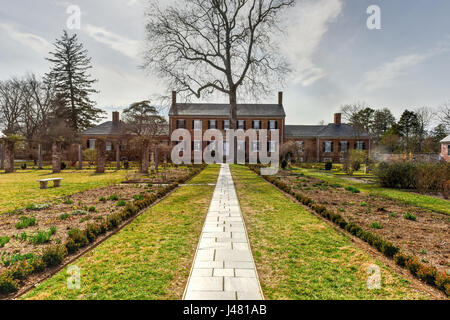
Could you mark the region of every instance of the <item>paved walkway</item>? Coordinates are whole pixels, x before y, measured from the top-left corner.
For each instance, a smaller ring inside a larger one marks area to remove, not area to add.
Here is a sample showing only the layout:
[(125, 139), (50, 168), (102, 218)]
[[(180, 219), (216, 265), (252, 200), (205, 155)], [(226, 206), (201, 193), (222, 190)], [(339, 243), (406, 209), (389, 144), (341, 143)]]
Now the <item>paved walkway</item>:
[(207, 217), (202, 232), (188, 283), (185, 291), (184, 300), (259, 300), (263, 298), (253, 258), (235, 189), (230, 170), (228, 165), (222, 165)]

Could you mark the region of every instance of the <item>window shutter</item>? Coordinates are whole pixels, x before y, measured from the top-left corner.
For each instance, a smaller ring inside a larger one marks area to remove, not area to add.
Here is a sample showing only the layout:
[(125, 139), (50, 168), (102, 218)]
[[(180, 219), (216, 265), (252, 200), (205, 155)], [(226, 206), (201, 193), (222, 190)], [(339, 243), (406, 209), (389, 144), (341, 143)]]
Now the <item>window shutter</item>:
[(211, 125), (211, 120), (208, 120), (208, 129), (210, 129)]
[(322, 145), (323, 146), (322, 151), (323, 152), (325, 152), (326, 148), (326, 144), (324, 141)]
[(275, 121), (275, 129), (278, 129), (278, 121)]
[(329, 151), (334, 152), (334, 142), (331, 142), (331, 150)]
[(364, 141), (362, 144), (362, 149), (365, 150), (366, 150), (366, 144)]

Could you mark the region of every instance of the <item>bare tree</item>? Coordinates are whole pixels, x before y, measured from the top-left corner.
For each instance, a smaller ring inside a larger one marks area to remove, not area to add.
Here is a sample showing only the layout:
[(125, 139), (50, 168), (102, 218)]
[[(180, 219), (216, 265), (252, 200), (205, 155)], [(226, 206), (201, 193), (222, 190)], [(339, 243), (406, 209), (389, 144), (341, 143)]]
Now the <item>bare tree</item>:
[(14, 151), (16, 143), (20, 140), (19, 134), (20, 126), (20, 117), (22, 113), (22, 96), (23, 94), (20, 80), (14, 78), (0, 83), (0, 127), (5, 135), (2, 139), (2, 143), (4, 144), (3, 151), (5, 172), (7, 173), (14, 172)]
[(157, 142), (157, 137), (162, 134), (164, 128), (167, 124), (166, 120), (161, 116), (160, 116), (157, 108), (151, 105), (150, 101), (142, 101), (133, 104), (123, 112), (124, 122), (121, 130), (124, 135), (133, 136), (136, 143), (138, 144), (141, 151), (141, 173), (148, 173), (149, 163), (149, 154), (151, 146), (155, 146)]
[(438, 112), (438, 116), (441, 122), (447, 126), (447, 130), (450, 131), (450, 99), (449, 101), (442, 105)]
[(157, 2), (152, 1), (151, 8), (148, 13), (147, 36), (148, 49), (145, 56), (145, 67), (157, 72), (159, 76), (167, 80), (170, 86), (188, 97), (194, 96), (198, 98), (206, 96), (218, 91), (229, 96), (231, 128), (236, 128), (236, 116), (238, 89), (243, 88), (247, 93), (260, 96), (268, 93), (276, 77), (281, 78), (288, 70), (286, 63), (277, 53), (272, 35), (276, 30), (281, 11), (294, 5), (295, 0), (187, 0), (162, 9)]

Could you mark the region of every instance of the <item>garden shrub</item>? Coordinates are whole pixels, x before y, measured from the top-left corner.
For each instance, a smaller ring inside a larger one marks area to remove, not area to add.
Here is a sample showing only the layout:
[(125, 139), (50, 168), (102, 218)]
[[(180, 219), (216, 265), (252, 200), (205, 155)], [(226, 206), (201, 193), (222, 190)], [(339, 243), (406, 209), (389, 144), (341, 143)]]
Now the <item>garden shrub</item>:
[(288, 164), (288, 163), (284, 158), (281, 163), (281, 166), (283, 170), (285, 170)]
[(419, 163), (415, 164), (415, 184), (417, 191), (421, 193), (434, 192), (443, 192), (445, 189), (445, 185), (448, 180), (450, 180), (450, 164), (443, 162), (441, 163)]
[(332, 162), (326, 162), (325, 165), (325, 170), (330, 171), (331, 171), (333, 166)]
[(398, 265), (402, 267), (406, 267), (406, 263), (411, 257), (408, 256), (400, 252), (394, 255), (394, 260), (396, 263)]
[(28, 261), (24, 260), (23, 260), (14, 265), (8, 270), (12, 278), (16, 280), (25, 280), (27, 276), (31, 274), (33, 272), (33, 268), (29, 263)]
[(122, 200), (119, 200), (116, 204), (116, 206), (122, 207), (120, 206), (126, 206), (126, 201)]
[(430, 266), (422, 265), (417, 272), (417, 277), (426, 283), (430, 285), (434, 285), (435, 283), (436, 275), (437, 271), (434, 267)]
[(51, 204), (31, 204), (26, 206), (26, 210), (33, 211), (39, 211), (47, 209), (51, 207)]
[(69, 218), (71, 215), (72, 214), (65, 213), (63, 214), (61, 214), (60, 217), (61, 220), (65, 220)]
[(68, 233), (69, 238), (66, 242), (66, 247), (69, 253), (73, 253), (77, 251), (80, 248), (87, 246), (89, 243), (86, 233), (76, 228), (72, 228)]
[(10, 237), (8, 236), (3, 236), (5, 237), (0, 237), (0, 248), (4, 247), (10, 240)]
[(382, 229), (382, 227), (380, 223), (378, 222), (373, 222), (370, 226), (371, 228), (378, 229)]
[(118, 196), (114, 194), (115, 195), (111, 195), (109, 198), (109, 200), (114, 201), (118, 201), (119, 199), (119, 197)]
[(64, 259), (67, 256), (68, 252), (65, 245), (54, 245), (44, 249), (42, 256), (42, 260), (48, 268), (49, 267), (53, 267), (59, 265)]
[(416, 188), (415, 169), (415, 165), (410, 162), (394, 162), (390, 163), (382, 162), (378, 166), (374, 171), (381, 186), (389, 188), (412, 189)]
[(416, 221), (416, 216), (412, 214), (408, 213), (407, 212), (404, 216), (405, 219), (413, 221)]
[(421, 267), (421, 263), (419, 261), (416, 257), (412, 257), (408, 259), (405, 264), (406, 268), (414, 275), (417, 275), (417, 273)]
[(95, 206), (90, 206), (88, 209), (89, 212), (97, 212), (97, 210)]
[(348, 186), (344, 189), (346, 190), (353, 193), (360, 193), (360, 190), (352, 186)]
[(33, 217), (21, 216), (23, 217), (20, 217), (18, 222), (16, 224), (16, 228), (19, 229), (23, 229), (27, 228), (31, 226), (35, 226), (36, 224), (36, 219)]
[(88, 224), (85, 231), (87, 237), (89, 242), (92, 243), (101, 232), (101, 228), (99, 225), (93, 224)]
[(19, 287), (19, 284), (17, 280), (13, 279), (11, 275), (7, 272), (3, 272), (1, 273), (0, 274), (0, 294), (9, 294), (17, 291)]

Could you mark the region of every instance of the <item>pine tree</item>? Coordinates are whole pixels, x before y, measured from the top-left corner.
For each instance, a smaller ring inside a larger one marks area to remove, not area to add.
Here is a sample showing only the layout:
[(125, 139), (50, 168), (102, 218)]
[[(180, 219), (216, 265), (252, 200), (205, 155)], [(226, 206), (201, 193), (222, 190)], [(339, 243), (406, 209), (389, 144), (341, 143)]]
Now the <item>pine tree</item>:
[(64, 30), (62, 37), (54, 42), (55, 51), (49, 53), (53, 57), (45, 59), (53, 63), (51, 71), (45, 76), (46, 82), (53, 84), (57, 93), (58, 99), (62, 104), (62, 109), (60, 115), (64, 117), (70, 127), (76, 132), (80, 132), (92, 126), (94, 122), (99, 120), (103, 111), (95, 107), (95, 102), (90, 99), (90, 94), (99, 93), (92, 86), (97, 80), (92, 79), (87, 70), (92, 69), (91, 58), (87, 56), (87, 51), (79, 41), (76, 34), (70, 35)]

